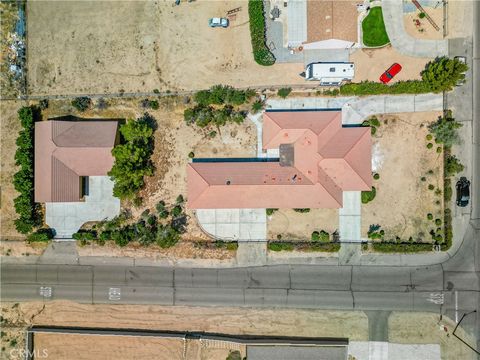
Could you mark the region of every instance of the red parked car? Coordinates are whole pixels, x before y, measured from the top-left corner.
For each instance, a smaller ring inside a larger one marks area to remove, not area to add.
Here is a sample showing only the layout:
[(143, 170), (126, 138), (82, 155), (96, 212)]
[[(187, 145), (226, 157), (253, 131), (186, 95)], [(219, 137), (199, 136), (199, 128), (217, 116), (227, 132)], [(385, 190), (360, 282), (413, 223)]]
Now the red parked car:
[(380, 77), (380, 81), (385, 84), (389, 82), (390, 82), (391, 79), (401, 71), (402, 67), (400, 64), (396, 63), (394, 63), (391, 67), (384, 72)]

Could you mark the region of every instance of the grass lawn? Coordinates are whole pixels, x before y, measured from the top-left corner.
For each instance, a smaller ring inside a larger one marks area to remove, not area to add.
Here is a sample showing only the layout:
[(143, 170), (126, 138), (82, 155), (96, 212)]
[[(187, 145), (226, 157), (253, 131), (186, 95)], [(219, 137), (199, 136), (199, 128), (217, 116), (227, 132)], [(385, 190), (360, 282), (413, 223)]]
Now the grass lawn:
[(386, 32), (383, 17), (382, 11), (381, 7), (372, 7), (369, 13), (362, 23), (363, 39), (364, 45), (372, 47), (376, 47), (388, 44), (390, 41)]

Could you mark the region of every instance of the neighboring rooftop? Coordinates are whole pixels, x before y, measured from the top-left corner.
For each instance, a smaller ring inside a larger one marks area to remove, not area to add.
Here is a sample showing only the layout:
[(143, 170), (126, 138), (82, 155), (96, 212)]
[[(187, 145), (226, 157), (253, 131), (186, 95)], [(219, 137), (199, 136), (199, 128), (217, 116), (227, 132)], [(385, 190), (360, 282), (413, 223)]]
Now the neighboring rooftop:
[(60, 120), (49, 120), (35, 123), (35, 202), (78, 202), (82, 199), (81, 177), (90, 176), (105, 176), (111, 168), (114, 161), (111, 151), (117, 140), (118, 121), (106, 121), (74, 119), (66, 121)]
[(354, 43), (358, 42), (358, 13), (357, 6), (358, 2), (352, 1), (346, 1), (316, 0), (314, 1), (307, 1), (307, 42), (309, 43), (333, 39), (348, 41)]
[(341, 111), (266, 111), (263, 116), (263, 149), (281, 149), (279, 162), (230, 162), (218, 159), (218, 162), (195, 162), (187, 166), (188, 196), (188, 206), (195, 209), (238, 208), (342, 208), (343, 191), (355, 191), (370, 190), (372, 181), (371, 170), (371, 136), (369, 127), (342, 127)]

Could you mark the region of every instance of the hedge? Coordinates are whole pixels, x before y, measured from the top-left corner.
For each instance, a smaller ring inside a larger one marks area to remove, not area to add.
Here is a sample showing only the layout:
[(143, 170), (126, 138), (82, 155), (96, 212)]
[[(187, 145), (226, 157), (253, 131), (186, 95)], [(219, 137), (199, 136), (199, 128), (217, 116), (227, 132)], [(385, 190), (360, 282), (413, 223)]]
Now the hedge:
[(254, 59), (259, 65), (268, 66), (275, 64), (275, 58), (266, 45), (266, 37), (265, 33), (266, 29), (263, 0), (249, 0), (248, 9), (249, 13), (250, 31), (252, 47), (253, 49)]
[(433, 243), (410, 243), (402, 242), (400, 243), (396, 242), (392, 242), (385, 241), (381, 242), (371, 242), (373, 250), (378, 252), (389, 253), (406, 253), (425, 252), (433, 250)]
[(201, 105), (205, 106), (213, 104), (218, 105), (226, 104), (229, 105), (241, 105), (250, 100), (254, 96), (256, 95), (256, 91), (251, 89), (243, 90), (239, 90), (234, 88), (230, 86), (219, 85), (215, 85), (208, 90), (202, 90), (195, 93), (194, 98), (195, 102)]
[(23, 128), (20, 132), (16, 141), (17, 149), (15, 155), (15, 164), (21, 167), (13, 178), (14, 188), (20, 193), (18, 197), (14, 199), (14, 205), (16, 212), (19, 216), (14, 222), (17, 231), (23, 234), (27, 234), (31, 232), (35, 226), (41, 226), (42, 220), (40, 205), (34, 202), (34, 112), (32, 107), (21, 107), (18, 112), (18, 116)]
[(275, 251), (291, 251), (295, 250), (308, 252), (309, 251), (334, 252), (339, 252), (341, 245), (339, 242), (318, 242), (314, 241), (310, 242), (306, 241), (270, 241), (267, 246), (268, 250)]

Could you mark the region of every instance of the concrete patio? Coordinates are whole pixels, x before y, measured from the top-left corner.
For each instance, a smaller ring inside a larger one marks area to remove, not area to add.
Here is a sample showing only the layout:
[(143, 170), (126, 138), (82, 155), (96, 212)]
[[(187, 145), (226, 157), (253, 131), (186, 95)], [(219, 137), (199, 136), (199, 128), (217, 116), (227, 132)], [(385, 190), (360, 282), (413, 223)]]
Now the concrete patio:
[(196, 209), (196, 216), (199, 223), (203, 230), (215, 239), (235, 241), (257, 241), (266, 239), (266, 213), (265, 209)]
[(71, 239), (73, 233), (77, 232), (80, 227), (85, 223), (91, 221), (99, 221), (108, 218), (112, 218), (119, 214), (120, 210), (120, 200), (113, 196), (113, 183), (108, 176), (93, 176), (89, 178), (89, 195), (85, 195), (85, 201), (81, 202), (64, 202), (46, 203), (46, 222), (51, 228), (55, 229), (56, 234), (55, 238), (62, 239)]

